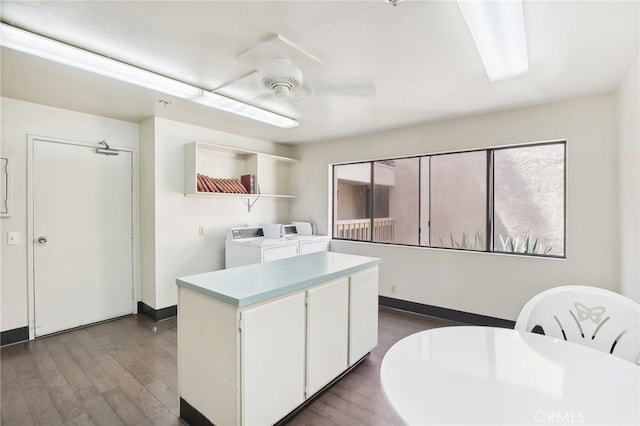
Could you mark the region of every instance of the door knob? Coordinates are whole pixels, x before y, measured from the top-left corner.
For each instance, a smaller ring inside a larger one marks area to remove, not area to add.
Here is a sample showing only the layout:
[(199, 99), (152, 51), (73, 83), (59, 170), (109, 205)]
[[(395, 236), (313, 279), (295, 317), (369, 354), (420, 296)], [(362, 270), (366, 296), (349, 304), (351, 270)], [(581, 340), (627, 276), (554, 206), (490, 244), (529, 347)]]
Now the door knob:
[(47, 238), (43, 236), (42, 236), (38, 238), (38, 242), (41, 244), (46, 244), (47, 242)]

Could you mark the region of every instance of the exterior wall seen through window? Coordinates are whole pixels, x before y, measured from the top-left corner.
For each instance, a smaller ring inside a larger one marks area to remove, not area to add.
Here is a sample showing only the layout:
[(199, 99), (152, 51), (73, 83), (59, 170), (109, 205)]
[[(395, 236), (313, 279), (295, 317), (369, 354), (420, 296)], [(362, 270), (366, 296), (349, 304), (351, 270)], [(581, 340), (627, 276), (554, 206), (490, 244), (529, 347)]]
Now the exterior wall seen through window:
[(566, 142), (553, 142), (491, 149), (428, 155), (337, 165), (333, 165), (333, 238), (391, 244), (558, 257), (565, 257)]

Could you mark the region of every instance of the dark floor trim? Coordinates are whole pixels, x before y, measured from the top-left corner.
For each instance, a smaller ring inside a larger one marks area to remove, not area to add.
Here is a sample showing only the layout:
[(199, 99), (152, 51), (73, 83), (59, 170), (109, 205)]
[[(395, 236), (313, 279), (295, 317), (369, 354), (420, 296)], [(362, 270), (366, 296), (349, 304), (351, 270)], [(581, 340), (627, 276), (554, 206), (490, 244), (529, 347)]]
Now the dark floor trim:
[(503, 328), (514, 328), (515, 324), (514, 321), (456, 310), (397, 299), (384, 296), (379, 296), (379, 303), (380, 305), (439, 318), (450, 320), (472, 325), (500, 327)]
[[(297, 414), (327, 391), (341, 379), (364, 361), (368, 357), (370, 353), (367, 354), (342, 373), (328, 384), (313, 395), (305, 400), (304, 402), (280, 420), (273, 426), (283, 426), (290, 422)], [(210, 421), (201, 413), (182, 398), (180, 398), (180, 418), (190, 426), (214, 426), (214, 424)]]
[(0, 332), (0, 346), (3, 346), (29, 340), (29, 327), (27, 326), (14, 329)]
[(180, 398), (180, 408), (179, 406), (180, 417), (184, 422), (190, 426), (215, 426), (206, 417), (182, 398)]
[(159, 321), (177, 316), (177, 305), (171, 306), (157, 310), (151, 307), (140, 301), (138, 303), (138, 313), (141, 313), (149, 317), (155, 321)]

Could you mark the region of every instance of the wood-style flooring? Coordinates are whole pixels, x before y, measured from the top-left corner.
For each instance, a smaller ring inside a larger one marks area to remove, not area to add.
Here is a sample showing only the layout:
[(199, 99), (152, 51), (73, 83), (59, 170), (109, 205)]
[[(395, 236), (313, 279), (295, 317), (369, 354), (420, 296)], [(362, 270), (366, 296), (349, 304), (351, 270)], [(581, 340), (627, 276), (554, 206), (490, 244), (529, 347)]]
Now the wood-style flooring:
[[(27, 342), (2, 348), (0, 365), (1, 375), (0, 412), (2, 425), (106, 425), (180, 425), (177, 371), (176, 318), (156, 323), (142, 315), (135, 315)], [(289, 425), (397, 425), (399, 421), (384, 400), (379, 383), (379, 367), (385, 353), (395, 342), (408, 335), (421, 330), (456, 324), (450, 322), (380, 307), (379, 324), (379, 342), (368, 358), (329, 390), (291, 419)]]

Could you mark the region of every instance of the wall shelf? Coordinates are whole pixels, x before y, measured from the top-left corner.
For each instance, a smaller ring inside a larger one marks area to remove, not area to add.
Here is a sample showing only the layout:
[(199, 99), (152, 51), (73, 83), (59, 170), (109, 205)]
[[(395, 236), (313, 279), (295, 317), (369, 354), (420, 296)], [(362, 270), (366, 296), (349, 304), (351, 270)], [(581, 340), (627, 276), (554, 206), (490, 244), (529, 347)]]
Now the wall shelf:
[[(247, 199), (248, 210), (260, 198), (283, 198), (288, 199), (297, 197), (292, 192), (291, 184), (292, 180), (292, 167), (298, 160), (286, 157), (212, 144), (204, 143), (195, 141), (184, 146), (184, 193), (186, 197), (233, 198)], [(256, 193), (239, 193), (205, 192), (197, 190), (197, 174), (205, 175), (212, 178), (233, 179), (239, 179), (243, 175), (251, 174), (255, 176)]]
[(190, 197), (214, 198), (218, 197), (223, 198), (256, 198), (254, 197), (263, 198), (298, 198), (294, 195), (265, 194), (236, 193), (224, 193), (202, 192), (197, 192), (195, 193), (185, 193), (185, 197)]

